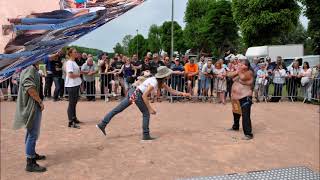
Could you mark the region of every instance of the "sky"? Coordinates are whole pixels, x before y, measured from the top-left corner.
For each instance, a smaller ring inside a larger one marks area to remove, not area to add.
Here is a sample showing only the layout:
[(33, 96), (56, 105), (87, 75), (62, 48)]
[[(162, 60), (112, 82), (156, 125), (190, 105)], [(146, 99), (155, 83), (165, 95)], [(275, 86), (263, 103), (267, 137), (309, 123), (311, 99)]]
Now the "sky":
[[(124, 36), (129, 34), (132, 35), (136, 35), (136, 30), (146, 38), (148, 34), (149, 27), (153, 24), (160, 25), (165, 21), (171, 21), (171, 0), (148, 0), (141, 5), (131, 10), (119, 17), (115, 19), (96, 30), (86, 35), (73, 43), (71, 44), (85, 47), (94, 48), (109, 52), (113, 52), (113, 47), (119, 42), (121, 43)], [(184, 14), (186, 6), (188, 0), (174, 0), (174, 20), (178, 22), (183, 28), (185, 27), (184, 18)], [(300, 16), (300, 20), (306, 29), (308, 21), (305, 16)]]

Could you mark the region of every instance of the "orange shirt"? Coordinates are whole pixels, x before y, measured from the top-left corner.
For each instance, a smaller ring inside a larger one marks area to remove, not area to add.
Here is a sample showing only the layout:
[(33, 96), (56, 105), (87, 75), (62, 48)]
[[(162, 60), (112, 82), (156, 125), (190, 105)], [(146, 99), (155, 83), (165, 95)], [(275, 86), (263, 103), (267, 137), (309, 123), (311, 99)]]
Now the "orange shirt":
[(187, 73), (192, 72), (190, 73), (197, 72), (198, 72), (198, 65), (196, 64), (192, 64), (192, 65), (189, 63), (185, 64), (185, 68), (184, 66), (185, 69), (186, 74)]

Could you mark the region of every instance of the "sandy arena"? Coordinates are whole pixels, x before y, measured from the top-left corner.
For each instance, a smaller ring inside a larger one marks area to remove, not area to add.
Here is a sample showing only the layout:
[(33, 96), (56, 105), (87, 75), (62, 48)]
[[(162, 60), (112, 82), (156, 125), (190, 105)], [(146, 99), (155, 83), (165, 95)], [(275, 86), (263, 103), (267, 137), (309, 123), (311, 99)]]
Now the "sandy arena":
[(151, 135), (158, 138), (152, 142), (140, 142), (142, 121), (141, 115), (137, 107), (133, 106), (114, 118), (107, 128), (108, 137), (104, 137), (94, 126), (111, 108), (115, 106), (116, 102), (106, 103), (102, 101), (92, 102), (79, 102), (77, 111), (79, 119), (84, 122), (80, 130), (67, 128), (66, 102), (58, 102), (46, 101), (42, 122), (41, 133), (36, 152), (47, 155), (47, 160), (38, 162), (49, 170), (42, 174), (25, 172), (24, 141), (25, 130), (13, 131), (12, 126), (15, 110), (15, 102), (1, 102), (1, 180), (40, 179), (47, 180), (51, 179), (64, 180), (97, 180), (101, 179), (115, 180), (128, 179), (143, 180), (147, 179), (168, 180), (186, 177), (219, 175), (285, 167), (306, 166), (318, 172), (320, 168), (319, 163), (319, 106), (285, 102), (273, 104), (269, 103), (254, 104), (252, 110), (253, 131), (255, 138), (251, 141), (241, 140), (243, 132), (230, 132), (225, 129), (232, 126), (231, 104), (224, 105), (197, 103), (176, 103), (172, 104), (165, 102), (155, 104), (158, 114), (151, 117)]

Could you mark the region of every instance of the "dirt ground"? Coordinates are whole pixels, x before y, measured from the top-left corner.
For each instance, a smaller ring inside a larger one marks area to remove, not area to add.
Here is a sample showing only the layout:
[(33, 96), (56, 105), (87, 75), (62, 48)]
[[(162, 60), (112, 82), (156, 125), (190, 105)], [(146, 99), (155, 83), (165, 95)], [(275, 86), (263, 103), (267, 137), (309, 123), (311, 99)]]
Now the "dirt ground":
[(319, 106), (285, 102), (274, 104), (266, 103), (254, 104), (252, 110), (252, 121), (255, 138), (250, 141), (241, 140), (242, 132), (229, 132), (225, 129), (230, 128), (232, 121), (231, 104), (224, 105), (197, 103), (176, 103), (172, 104), (165, 102), (154, 104), (159, 114), (151, 117), (151, 134), (157, 138), (154, 142), (141, 142), (141, 115), (137, 108), (133, 106), (114, 118), (107, 128), (108, 137), (104, 137), (94, 126), (117, 102), (106, 103), (101, 101), (93, 102), (79, 102), (77, 111), (79, 119), (84, 122), (80, 130), (67, 128), (66, 102), (58, 102), (46, 101), (42, 122), (41, 133), (37, 149), (38, 153), (47, 155), (47, 160), (38, 162), (49, 170), (42, 174), (28, 173), (24, 171), (25, 166), (24, 147), (24, 130), (12, 131), (12, 124), (16, 105), (12, 102), (1, 102), (1, 180), (11, 179), (15, 180), (26, 179), (88, 180), (105, 179), (111, 180), (132, 179), (141, 180), (148, 179), (166, 180), (186, 177), (219, 175), (294, 166), (306, 166), (318, 172), (320, 168), (319, 161)]

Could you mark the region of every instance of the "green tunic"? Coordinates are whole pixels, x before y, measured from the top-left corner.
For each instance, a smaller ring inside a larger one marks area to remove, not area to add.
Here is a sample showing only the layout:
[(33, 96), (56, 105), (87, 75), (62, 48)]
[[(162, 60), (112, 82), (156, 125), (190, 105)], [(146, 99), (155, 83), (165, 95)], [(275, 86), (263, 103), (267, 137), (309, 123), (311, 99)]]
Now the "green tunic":
[(20, 77), (20, 82), (17, 101), (16, 106), (16, 111), (14, 123), (13, 128), (17, 130), (23, 127), (28, 128), (26, 129), (31, 129), (33, 124), (35, 113), (35, 108), (38, 104), (27, 92), (29, 88), (33, 88), (32, 87), (36, 89), (39, 94), (40, 90), (40, 76), (37, 70), (34, 66), (29, 66), (29, 67), (22, 71)]

